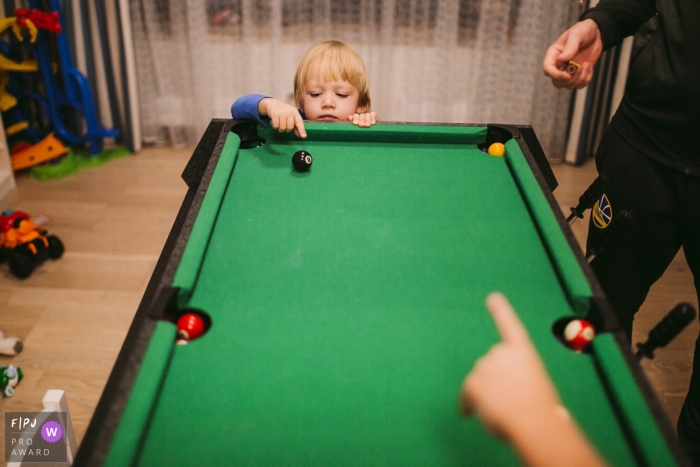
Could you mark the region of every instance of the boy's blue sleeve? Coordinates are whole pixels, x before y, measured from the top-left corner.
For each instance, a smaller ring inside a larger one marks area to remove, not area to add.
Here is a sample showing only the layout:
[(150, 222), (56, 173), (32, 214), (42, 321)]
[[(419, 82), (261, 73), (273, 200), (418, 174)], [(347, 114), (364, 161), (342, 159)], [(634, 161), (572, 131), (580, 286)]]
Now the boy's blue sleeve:
[(249, 94), (239, 98), (232, 104), (231, 109), (232, 118), (238, 120), (254, 120), (266, 126), (270, 124), (270, 119), (266, 117), (262, 118), (261, 117), (258, 112), (258, 105), (261, 100), (270, 96), (268, 96), (257, 94)]

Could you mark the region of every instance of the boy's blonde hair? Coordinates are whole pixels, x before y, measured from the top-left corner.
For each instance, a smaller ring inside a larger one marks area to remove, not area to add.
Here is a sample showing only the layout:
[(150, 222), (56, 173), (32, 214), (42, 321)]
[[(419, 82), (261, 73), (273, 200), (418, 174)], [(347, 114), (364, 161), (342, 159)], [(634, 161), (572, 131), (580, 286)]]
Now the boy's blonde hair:
[(358, 106), (363, 114), (371, 111), (371, 101), (367, 73), (364, 63), (358, 54), (344, 43), (337, 41), (324, 41), (308, 49), (300, 60), (294, 80), (294, 95), (296, 107), (301, 107), (305, 90), (310, 78), (309, 74), (314, 65), (318, 64), (321, 75), (319, 78), (324, 81), (335, 81), (340, 80), (348, 82), (358, 90), (359, 94)]

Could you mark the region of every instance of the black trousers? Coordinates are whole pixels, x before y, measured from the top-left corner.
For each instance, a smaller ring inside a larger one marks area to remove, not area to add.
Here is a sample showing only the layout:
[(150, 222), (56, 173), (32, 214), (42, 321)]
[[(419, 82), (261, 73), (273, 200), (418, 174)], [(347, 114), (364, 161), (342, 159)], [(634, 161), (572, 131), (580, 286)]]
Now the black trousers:
[[(700, 177), (692, 176), (666, 166), (639, 153), (625, 142), (615, 131), (608, 127), (596, 155), (596, 163), (599, 173), (608, 173), (611, 178), (605, 192), (592, 211), (587, 244), (587, 250), (595, 249), (598, 241), (622, 210), (632, 211), (632, 217), (591, 265), (623, 327), (630, 337), (634, 315), (643, 303), (652, 284), (659, 279), (682, 245), (689, 266), (693, 274), (696, 290), (700, 295)], [(694, 463), (700, 466), (700, 336), (696, 342), (692, 375), (688, 393), (678, 421), (679, 442)], [(690, 152), (699, 148), (688, 148)]]

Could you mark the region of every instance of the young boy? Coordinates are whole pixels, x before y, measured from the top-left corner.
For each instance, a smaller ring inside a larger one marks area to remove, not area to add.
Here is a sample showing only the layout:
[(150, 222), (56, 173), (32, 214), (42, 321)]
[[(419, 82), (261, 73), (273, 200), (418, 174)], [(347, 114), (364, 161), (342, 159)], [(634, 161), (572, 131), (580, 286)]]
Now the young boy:
[(338, 41), (326, 41), (313, 46), (302, 57), (299, 63), (294, 82), (294, 97), (297, 108), (276, 99), (258, 94), (246, 95), (236, 100), (231, 107), (232, 117), (237, 120), (252, 119), (266, 125), (272, 124), (273, 128), (281, 132), (294, 131), (297, 136), (306, 137), (303, 120), (322, 121), (349, 121), (360, 127), (369, 127), (379, 121), (376, 113), (371, 111), (371, 101), (366, 69), (359, 55), (348, 46)]

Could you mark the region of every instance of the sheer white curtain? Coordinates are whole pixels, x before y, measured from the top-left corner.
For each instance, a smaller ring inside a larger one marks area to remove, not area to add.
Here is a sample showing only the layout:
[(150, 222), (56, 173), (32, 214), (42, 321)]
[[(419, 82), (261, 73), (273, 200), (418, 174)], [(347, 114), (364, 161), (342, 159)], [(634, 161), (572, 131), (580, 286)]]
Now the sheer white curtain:
[(241, 95), (257, 92), (292, 102), (293, 77), (299, 57), (308, 47), (321, 40), (336, 39), (347, 43), (361, 55), (369, 71), (373, 105), (383, 121), (498, 123), (532, 124), (548, 156), (560, 158), (564, 148), (569, 92), (555, 90), (541, 72), (541, 61), (548, 45), (575, 20), (578, 3), (570, 0), (149, 0), (130, 1), (145, 141), (178, 143), (195, 143), (212, 117), (230, 117), (230, 104)]

